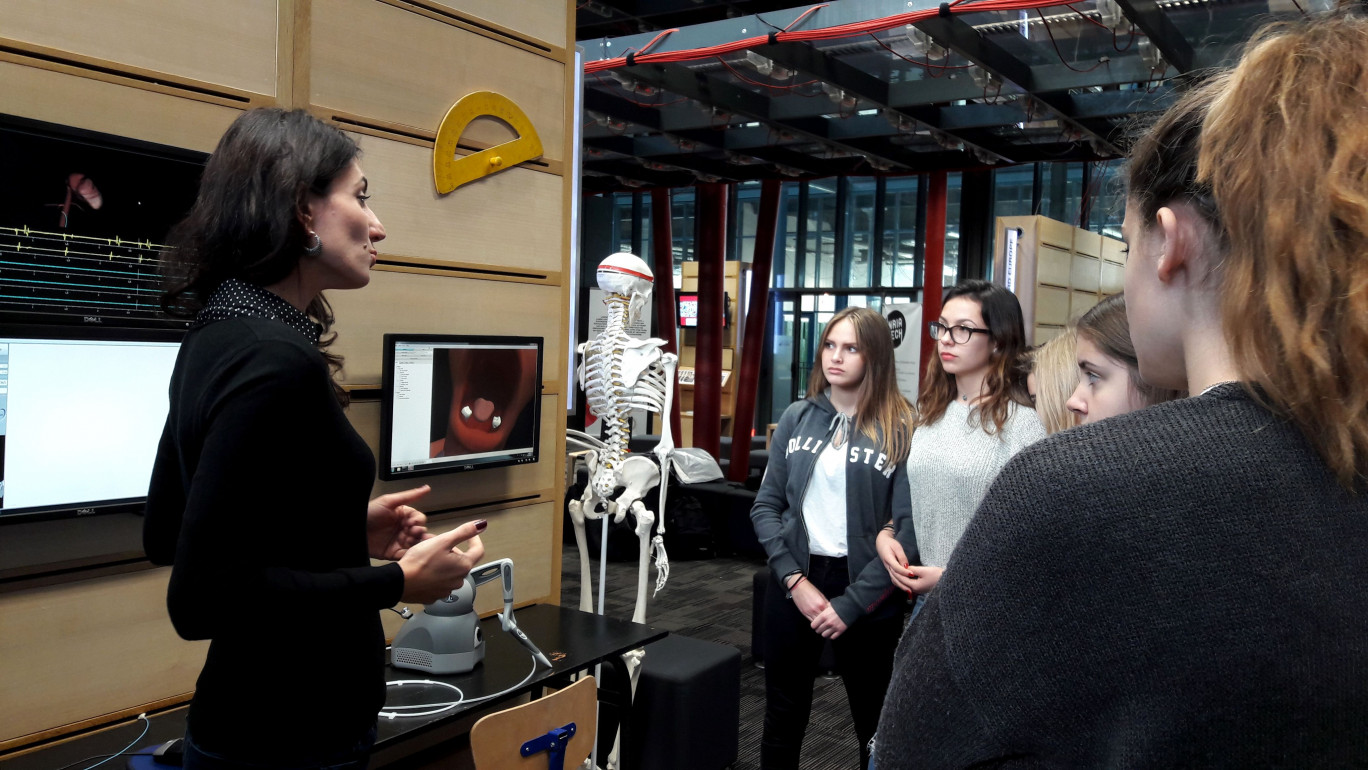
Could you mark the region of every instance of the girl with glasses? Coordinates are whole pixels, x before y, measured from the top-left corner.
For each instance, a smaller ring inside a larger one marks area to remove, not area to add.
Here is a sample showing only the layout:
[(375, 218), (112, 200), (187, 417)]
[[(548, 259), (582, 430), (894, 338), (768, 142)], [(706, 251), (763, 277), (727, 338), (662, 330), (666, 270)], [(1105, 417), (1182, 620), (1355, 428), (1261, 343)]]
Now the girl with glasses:
[[(987, 488), (1004, 464), (1018, 451), (1045, 436), (1045, 430), (1029, 402), (1023, 375), (1016, 365), (1025, 348), (1024, 324), (1018, 298), (1001, 286), (983, 280), (966, 280), (945, 292), (941, 316), (928, 327), (936, 346), (918, 400), (917, 426), (910, 443), (907, 470), (912, 504), (906, 516), (895, 516), (879, 534), (876, 549), (894, 585), (917, 597), (914, 617), (939, 580), (950, 555)], [(908, 553), (900, 543), (914, 540), (920, 553)]]
[[(806, 398), (787, 407), (773, 435), (771, 459), (750, 515), (775, 579), (764, 600), (766, 708), (761, 751), (762, 769), (797, 769), (813, 695), (813, 686), (825, 640), (832, 640), (837, 669), (845, 685), (864, 767), (868, 760), (867, 742), (872, 737), (891, 673), (893, 652), (901, 633), (905, 601), (878, 560), (873, 542), (881, 524), (894, 516), (906, 516), (909, 490), (904, 466), (913, 419), (912, 407), (897, 388), (891, 331), (883, 316), (869, 308), (849, 307), (835, 314), (822, 332), (819, 364), (812, 369)], [(916, 554), (909, 530), (900, 546)]]
[(1104, 300), (1085, 313), (1078, 322), (1077, 337), (1077, 385), (1067, 401), (1067, 407), (1076, 416), (1080, 424), (1088, 424), (1184, 396), (1182, 391), (1155, 387), (1142, 380), (1127, 318), (1124, 295), (1115, 295)]
[(1057, 434), (1014, 459), (995, 482), (957, 548), (943, 582), (902, 644), (879, 728), (879, 770), (935, 766), (1126, 767), (1343, 767), (1361, 765), (1368, 756), (1368, 645), (1368, 379), (1368, 83), (1368, 19), (1344, 13), (1316, 20), (1271, 26), (1255, 34), (1236, 68), (1190, 91), (1132, 146), (1124, 232), (1130, 248), (1125, 277), (1126, 310), (1141, 374), (1148, 383), (1194, 395)]

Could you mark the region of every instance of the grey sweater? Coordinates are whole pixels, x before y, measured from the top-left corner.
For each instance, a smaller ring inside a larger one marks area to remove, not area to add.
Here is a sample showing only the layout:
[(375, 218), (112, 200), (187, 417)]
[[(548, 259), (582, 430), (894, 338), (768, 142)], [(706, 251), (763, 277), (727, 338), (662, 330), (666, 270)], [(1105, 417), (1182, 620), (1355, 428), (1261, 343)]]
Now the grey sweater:
[[(904, 463), (890, 462), (878, 449), (879, 444), (854, 429), (846, 445), (846, 506), (849, 585), (843, 596), (828, 598), (837, 615), (848, 626), (864, 615), (900, 612), (904, 606), (875, 550), (875, 538), (881, 526), (901, 510), (904, 516), (909, 502)], [(795, 402), (785, 410), (774, 433), (766, 473), (750, 515), (758, 538), (767, 553), (769, 564), (777, 579), (796, 571), (808, 571), (809, 540), (802, 514), (802, 502), (819, 453), (831, 438), (836, 411), (824, 395)], [(910, 532), (899, 539), (909, 556), (916, 553), (916, 544)]]
[(1209, 393), (1057, 434), (1019, 453), (999, 475), (955, 551), (943, 579), (901, 642), (878, 731), (878, 769), (969, 766), (1053, 767), (1368, 766), (1368, 494), (1345, 492), (1299, 433), (1255, 404), (1238, 385), (1223, 385)]
[(954, 401), (936, 423), (918, 427), (912, 438), (907, 465), (911, 494), (911, 522), (894, 520), (898, 529), (912, 525), (920, 552), (920, 564), (944, 566), (990, 485), (1010, 458), (1022, 449), (1045, 437), (1046, 433), (1034, 410), (1014, 404), (1009, 405), (1008, 418), (1002, 429), (990, 435), (979, 424), (970, 407), (963, 402)]

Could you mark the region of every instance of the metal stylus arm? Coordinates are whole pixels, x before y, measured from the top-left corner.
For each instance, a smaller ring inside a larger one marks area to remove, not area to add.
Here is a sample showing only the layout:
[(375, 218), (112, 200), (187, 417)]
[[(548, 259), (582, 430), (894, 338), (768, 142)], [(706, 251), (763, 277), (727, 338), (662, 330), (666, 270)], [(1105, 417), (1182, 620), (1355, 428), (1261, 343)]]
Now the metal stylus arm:
[(502, 576), (504, 611), (498, 614), (502, 630), (510, 634), (521, 644), (530, 651), (537, 662), (549, 668), (553, 667), (549, 660), (517, 625), (513, 616), (514, 587), (513, 578), (513, 563), (511, 559), (504, 558), (476, 567), (467, 576), (477, 587)]

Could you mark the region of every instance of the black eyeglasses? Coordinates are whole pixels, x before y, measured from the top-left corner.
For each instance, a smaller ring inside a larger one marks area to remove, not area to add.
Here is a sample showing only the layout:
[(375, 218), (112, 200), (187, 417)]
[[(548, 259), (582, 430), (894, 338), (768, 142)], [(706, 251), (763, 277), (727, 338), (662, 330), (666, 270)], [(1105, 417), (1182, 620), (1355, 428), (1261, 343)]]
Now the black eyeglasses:
[(974, 333), (990, 334), (989, 330), (960, 325), (954, 326), (949, 326), (936, 322), (929, 322), (928, 328), (931, 338), (938, 341), (943, 339), (944, 335), (948, 332), (952, 340), (957, 344), (964, 344), (970, 341)]

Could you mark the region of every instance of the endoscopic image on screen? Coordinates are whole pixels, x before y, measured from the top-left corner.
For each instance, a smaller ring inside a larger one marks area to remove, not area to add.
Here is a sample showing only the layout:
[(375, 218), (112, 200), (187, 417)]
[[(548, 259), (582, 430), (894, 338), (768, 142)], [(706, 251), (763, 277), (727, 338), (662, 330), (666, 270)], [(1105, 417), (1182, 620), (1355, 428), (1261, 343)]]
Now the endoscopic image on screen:
[(535, 429), (533, 400), (538, 391), (538, 364), (536, 348), (480, 347), (440, 348), (435, 349), (432, 370), (432, 408), (430, 458), (455, 457), (507, 450), (532, 449)]

